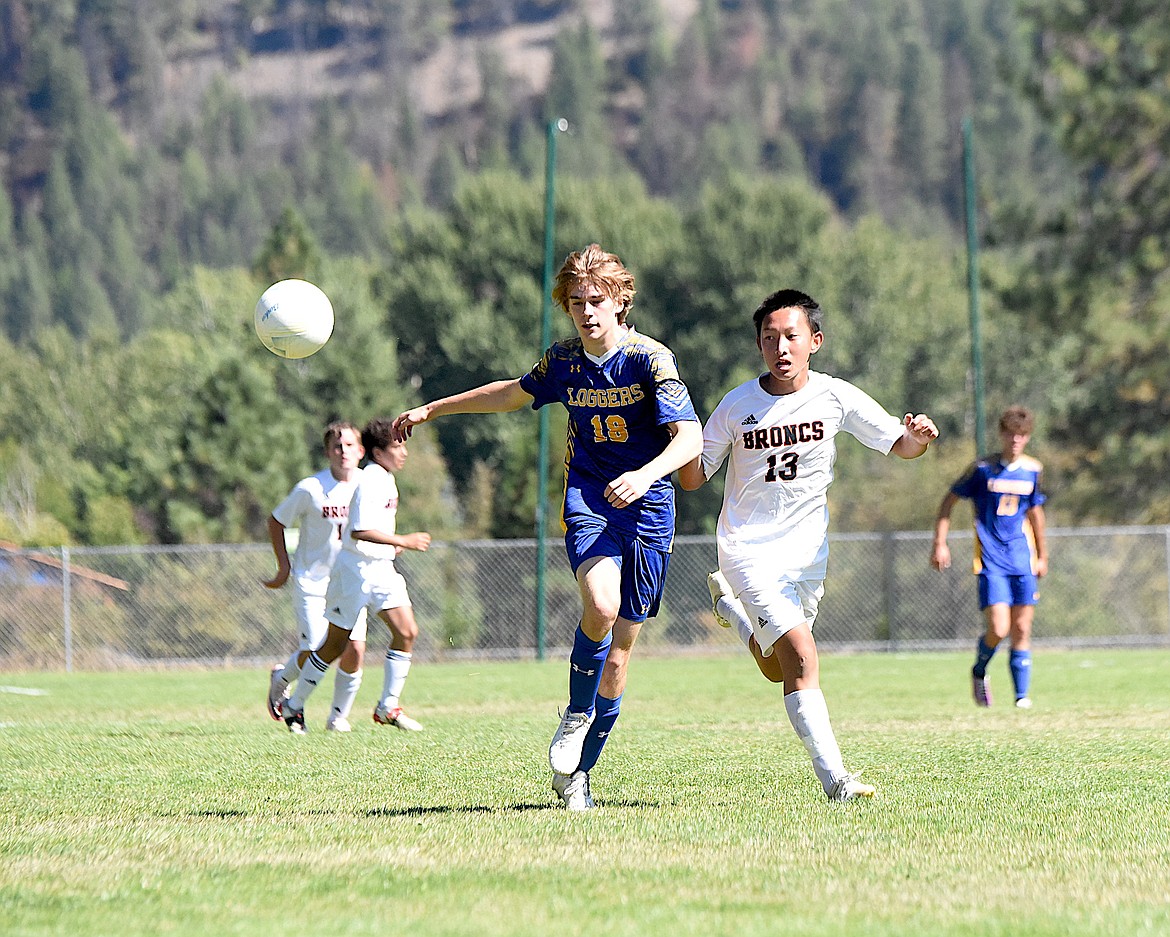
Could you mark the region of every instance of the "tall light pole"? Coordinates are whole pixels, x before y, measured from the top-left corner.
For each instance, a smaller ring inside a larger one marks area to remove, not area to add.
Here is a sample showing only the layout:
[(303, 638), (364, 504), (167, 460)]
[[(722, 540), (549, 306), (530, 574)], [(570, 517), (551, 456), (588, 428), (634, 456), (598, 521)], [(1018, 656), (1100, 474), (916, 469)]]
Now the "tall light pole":
[(968, 292), (971, 341), (971, 359), (973, 375), (975, 420), (976, 458), (982, 457), (985, 451), (984, 386), (980, 313), (975, 175), (973, 161), (972, 126), (971, 117), (966, 117), (962, 123), (963, 145), (963, 165), (967, 243)]
[[(546, 617), (546, 587), (545, 580), (546, 560), (549, 414), (548, 406), (539, 409), (538, 488), (536, 511), (536, 578), (535, 601), (535, 639), (537, 660), (543, 660), (545, 649)], [(541, 352), (551, 344), (551, 295), (553, 270), (556, 145), (557, 134), (568, 131), (568, 122), (563, 118), (553, 118), (547, 124), (546, 151), (544, 234), (544, 251), (542, 285), (542, 305)]]

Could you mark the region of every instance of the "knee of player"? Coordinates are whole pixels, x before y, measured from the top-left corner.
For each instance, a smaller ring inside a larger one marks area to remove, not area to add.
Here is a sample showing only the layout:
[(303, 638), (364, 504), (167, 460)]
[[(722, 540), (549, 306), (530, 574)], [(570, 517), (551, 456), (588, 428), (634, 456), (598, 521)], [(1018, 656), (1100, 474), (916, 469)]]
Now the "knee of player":
[(395, 615), (383, 614), (383, 619), (393, 635), (405, 641), (412, 642), (418, 637), (419, 630), (413, 614), (401, 614)]
[(786, 673), (795, 681), (799, 681), (803, 683), (810, 681), (816, 682), (819, 676), (818, 660), (815, 654), (799, 654), (789, 665)]
[(603, 667), (602, 681), (603, 685), (624, 684), (628, 669), (629, 653), (615, 653), (611, 650)]
[(607, 633), (611, 631), (618, 617), (620, 606), (620, 600), (611, 601), (594, 595), (583, 609), (583, 618), (587, 620), (588, 626), (585, 630), (588, 634), (590, 631)]

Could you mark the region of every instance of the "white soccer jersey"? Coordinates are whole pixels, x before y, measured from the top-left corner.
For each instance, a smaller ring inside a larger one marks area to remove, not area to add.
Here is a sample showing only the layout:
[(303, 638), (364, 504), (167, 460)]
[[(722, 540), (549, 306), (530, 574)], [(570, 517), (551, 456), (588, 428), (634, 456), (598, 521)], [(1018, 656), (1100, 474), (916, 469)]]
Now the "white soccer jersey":
[(393, 559), (398, 554), (395, 546), (354, 539), (350, 534), (355, 530), (375, 530), (392, 535), (396, 533), (396, 517), (399, 495), (394, 476), (376, 462), (370, 462), (360, 473), (359, 482), (350, 503), (347, 522), (342, 535), (342, 547), (345, 551), (354, 553), (365, 559)]
[(808, 383), (796, 393), (777, 396), (764, 391), (756, 377), (726, 393), (704, 427), (703, 471), (709, 479), (731, 453), (717, 532), (720, 567), (732, 582), (791, 580), (824, 580), (828, 553), (828, 512), (826, 492), (831, 482), (836, 454), (834, 436), (844, 430), (870, 448), (888, 453), (903, 431), (902, 423), (861, 390), (847, 381), (810, 371)]
[(298, 482), (289, 494), (272, 512), (272, 516), (286, 528), (299, 528), (298, 544), (290, 563), (295, 586), (307, 594), (324, 596), (332, 567), (342, 544), (341, 536), (357, 480), (343, 482), (336, 479), (328, 468)]

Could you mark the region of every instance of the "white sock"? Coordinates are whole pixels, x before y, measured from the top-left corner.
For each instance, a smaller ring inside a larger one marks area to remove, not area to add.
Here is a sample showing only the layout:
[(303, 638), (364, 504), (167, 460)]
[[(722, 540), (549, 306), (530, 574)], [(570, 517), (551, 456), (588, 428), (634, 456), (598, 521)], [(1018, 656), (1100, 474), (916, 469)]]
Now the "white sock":
[(384, 665), (384, 682), (380, 704), (382, 708), (388, 710), (397, 706), (408, 674), (411, 666), (412, 655), (407, 652), (391, 649), (386, 654)]
[(362, 669), (351, 674), (339, 669), (335, 676), (333, 703), (331, 713), (331, 718), (348, 718), (353, 706), (355, 698), (362, 681)]
[(753, 632), (752, 625), (742, 604), (738, 599), (722, 596), (716, 604), (717, 610), (731, 623), (743, 644), (747, 647)]
[(790, 722), (811, 757), (814, 771), (826, 794), (830, 791), (835, 781), (846, 774), (841, 754), (832, 729), (824, 696), (820, 689), (797, 690), (783, 698)]
[(301, 670), (299, 662), (299, 658), (301, 651), (298, 649), (292, 653), (290, 657), (283, 666), (279, 679), (286, 687), (291, 684), (295, 683), (299, 678)]
[(306, 660), (293, 693), (289, 699), (289, 707), (296, 711), (303, 711), (307, 699), (315, 690), (327, 671), (329, 665), (324, 663), (313, 652)]

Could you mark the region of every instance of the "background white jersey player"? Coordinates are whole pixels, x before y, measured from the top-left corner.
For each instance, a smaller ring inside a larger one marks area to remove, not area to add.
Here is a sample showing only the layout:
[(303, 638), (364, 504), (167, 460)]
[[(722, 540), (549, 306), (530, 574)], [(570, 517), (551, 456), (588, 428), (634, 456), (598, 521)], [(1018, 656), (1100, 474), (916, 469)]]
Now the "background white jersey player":
[(823, 343), (822, 310), (810, 296), (795, 290), (780, 290), (767, 297), (754, 312), (756, 339), (767, 371), (727, 393), (705, 425), (703, 454), (678, 472), (683, 489), (696, 490), (729, 459), (723, 503), (717, 530), (720, 570), (709, 578), (716, 615), (722, 624), (734, 625), (767, 679), (784, 685), (784, 703), (790, 722), (811, 756), (815, 773), (830, 801), (873, 796), (875, 789), (845, 770), (819, 683), (819, 664), (812, 629), (822, 594), (828, 554), (827, 490), (833, 478), (836, 434), (846, 431), (871, 448), (907, 459), (920, 456), (938, 433), (932, 421), (922, 414), (898, 420), (852, 383), (810, 371), (810, 360)]
[[(273, 719), (281, 720), (280, 703), (300, 674), (301, 667), (310, 652), (317, 649), (325, 639), (328, 623), (325, 617), (325, 596), (333, 566), (342, 546), (342, 534), (359, 477), (359, 465), (364, 453), (358, 428), (349, 422), (332, 422), (324, 431), (324, 449), (330, 467), (299, 481), (284, 500), (273, 510), (267, 526), (278, 568), (275, 577), (262, 581), (267, 588), (278, 589), (291, 579), (294, 611), (298, 622), (299, 646), (284, 664), (272, 667), (266, 708)], [(351, 643), (343, 653), (335, 682), (335, 698), (326, 727), (331, 730), (350, 731), (348, 716), (359, 684), (365, 640)], [(287, 528), (298, 528), (298, 544), (290, 561), (284, 534)]]
[(391, 420), (376, 418), (362, 428), (361, 442), (370, 461), (360, 473), (341, 538), (342, 546), (333, 568), (325, 598), (325, 613), (328, 625), (324, 642), (305, 658), (297, 684), (287, 699), (280, 700), (281, 716), (292, 732), (305, 732), (304, 706), (331, 665), (349, 644), (364, 644), (367, 618), (375, 615), (386, 624), (392, 637), (385, 661), (383, 689), (373, 715), (374, 723), (411, 731), (421, 730), (422, 726), (402, 711), (399, 701), (412, 661), (412, 649), (419, 632), (404, 579), (395, 567), (395, 557), (403, 550), (427, 551), (431, 541), (429, 532), (397, 533), (398, 489), (393, 475), (404, 466), (408, 453), (405, 443), (394, 440)]

